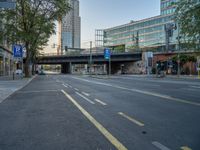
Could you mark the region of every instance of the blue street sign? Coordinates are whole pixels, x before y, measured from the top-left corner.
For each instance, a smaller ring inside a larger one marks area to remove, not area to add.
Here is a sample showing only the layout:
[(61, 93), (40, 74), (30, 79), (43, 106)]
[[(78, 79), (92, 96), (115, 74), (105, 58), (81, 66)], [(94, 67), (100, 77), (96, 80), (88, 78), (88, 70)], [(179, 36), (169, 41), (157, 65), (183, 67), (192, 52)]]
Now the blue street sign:
[(107, 49), (104, 49), (104, 58), (106, 59), (110, 59), (111, 55), (111, 52), (109, 48), (105, 48)]
[(23, 47), (20, 45), (15, 44), (14, 46), (13, 44), (13, 56), (16, 58), (22, 58), (23, 56)]

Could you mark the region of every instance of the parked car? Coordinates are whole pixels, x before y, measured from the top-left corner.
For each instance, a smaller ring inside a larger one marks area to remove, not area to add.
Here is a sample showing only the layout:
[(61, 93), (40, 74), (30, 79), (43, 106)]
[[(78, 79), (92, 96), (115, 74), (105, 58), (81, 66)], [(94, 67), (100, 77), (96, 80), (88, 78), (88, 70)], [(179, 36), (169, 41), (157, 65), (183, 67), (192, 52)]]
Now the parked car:
[(15, 74), (19, 75), (23, 75), (21, 74), (23, 73), (21, 69), (17, 69), (15, 72)]

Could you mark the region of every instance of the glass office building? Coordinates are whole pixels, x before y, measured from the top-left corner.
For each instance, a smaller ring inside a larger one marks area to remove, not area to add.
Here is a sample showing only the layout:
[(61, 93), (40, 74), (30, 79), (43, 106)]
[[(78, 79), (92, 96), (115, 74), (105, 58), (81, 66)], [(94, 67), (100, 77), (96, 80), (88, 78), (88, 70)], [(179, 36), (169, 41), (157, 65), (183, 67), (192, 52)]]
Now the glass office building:
[(68, 1), (71, 7), (71, 9), (62, 19), (62, 33), (61, 31), (62, 39), (62, 50), (66, 49), (65, 48), (65, 47), (72, 48), (80, 48), (81, 31), (80, 30), (81, 24), (80, 26), (81, 20), (81, 19), (79, 15), (79, 0), (70, 0)]
[[(177, 30), (174, 29), (172, 34), (171, 35), (168, 40), (169, 44), (168, 50), (166, 50), (166, 32), (165, 28), (166, 24), (175, 24), (173, 20), (174, 16), (173, 15), (174, 10), (174, 6), (168, 6), (169, 1), (174, 2), (174, 0), (161, 0), (161, 15), (141, 20), (137, 21), (131, 21), (130, 23), (115, 27), (106, 29), (104, 31), (104, 46), (107, 47), (111, 47), (124, 46), (127, 52), (128, 51), (134, 47), (138, 47), (139, 50), (143, 49), (149, 51), (172, 51), (176, 50), (177, 46), (177, 39), (176, 41), (177, 34)], [(166, 9), (167, 13), (165, 14)]]
[(174, 13), (176, 8), (175, 3), (179, 0), (161, 0), (161, 6), (160, 4), (161, 8), (160, 7), (161, 11), (161, 15), (164, 15)]

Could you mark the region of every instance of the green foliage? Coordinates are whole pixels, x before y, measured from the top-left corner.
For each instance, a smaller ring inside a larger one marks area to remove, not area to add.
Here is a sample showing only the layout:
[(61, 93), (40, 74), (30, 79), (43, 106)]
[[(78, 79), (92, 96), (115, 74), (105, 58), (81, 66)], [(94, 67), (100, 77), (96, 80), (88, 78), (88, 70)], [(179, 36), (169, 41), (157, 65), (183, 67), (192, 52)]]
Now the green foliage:
[(16, 3), (16, 9), (12, 10), (2, 10), (0, 13), (1, 19), (3, 22), (4, 28), (3, 32), (0, 36), (2, 37), (6, 37), (8, 42), (11, 44), (18, 43), (25, 45), (27, 52), (26, 64), (25, 72), (26, 76), (29, 76), (29, 72), (26, 69), (30, 63), (34, 61), (35, 57), (39, 54), (39, 50), (47, 43), (50, 36), (54, 33), (55, 33), (55, 21), (57, 20), (61, 20), (62, 16), (66, 14), (69, 10), (70, 8), (68, 2), (65, 0), (28, 0), (30, 1), (24, 0), (17, 0)]
[(128, 49), (133, 52), (138, 51), (139, 51), (139, 47), (136, 45), (131, 45), (133, 46), (129, 46)]
[[(180, 54), (179, 59), (180, 57), (180, 62), (182, 65), (188, 62), (196, 62), (197, 60), (196, 56), (192, 55)], [(174, 61), (178, 61), (178, 55), (174, 55), (176, 56), (172, 57), (173, 62)]]
[(181, 1), (177, 2), (177, 8), (175, 12), (175, 19), (178, 23), (181, 30), (179, 31), (186, 40), (186, 42), (190, 44), (190, 48), (192, 46), (196, 48), (200, 48), (196, 46), (198, 45), (196, 44), (200, 44), (200, 8), (200, 4), (198, 4), (193, 0), (179, 0)]
[(116, 46), (112, 48), (112, 51), (115, 52), (125, 52), (125, 45), (118, 45), (120, 46)]

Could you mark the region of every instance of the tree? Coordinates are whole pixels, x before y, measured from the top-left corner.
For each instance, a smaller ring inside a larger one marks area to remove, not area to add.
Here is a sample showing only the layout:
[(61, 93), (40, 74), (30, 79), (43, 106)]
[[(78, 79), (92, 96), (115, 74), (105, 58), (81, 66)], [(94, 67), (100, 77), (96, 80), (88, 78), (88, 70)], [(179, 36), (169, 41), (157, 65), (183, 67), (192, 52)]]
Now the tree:
[(24, 45), (26, 49), (26, 53), (27, 55), (25, 63), (25, 76), (29, 78), (30, 74), (29, 65), (33, 63), (34, 59), (36, 58), (39, 53), (39, 50), (47, 43), (49, 38), (51, 34), (55, 33), (55, 21), (58, 20), (69, 11), (70, 7), (68, 1), (66, 0), (17, 0), (16, 3), (16, 9), (12, 10), (2, 10), (0, 13), (1, 19), (4, 20), (4, 25), (3, 36), (6, 36), (7, 40), (10, 44), (19, 43)]
[(196, 1), (198, 0), (181, 0), (176, 3), (177, 5), (177, 7), (175, 13), (175, 19), (178, 24), (180, 28), (180, 34), (184, 37), (185, 41), (183, 42), (187, 42), (190, 46), (192, 45), (196, 47), (197, 48), (197, 44), (199, 44), (199, 46), (198, 48), (200, 48), (200, 11), (200, 6), (199, 2)]

